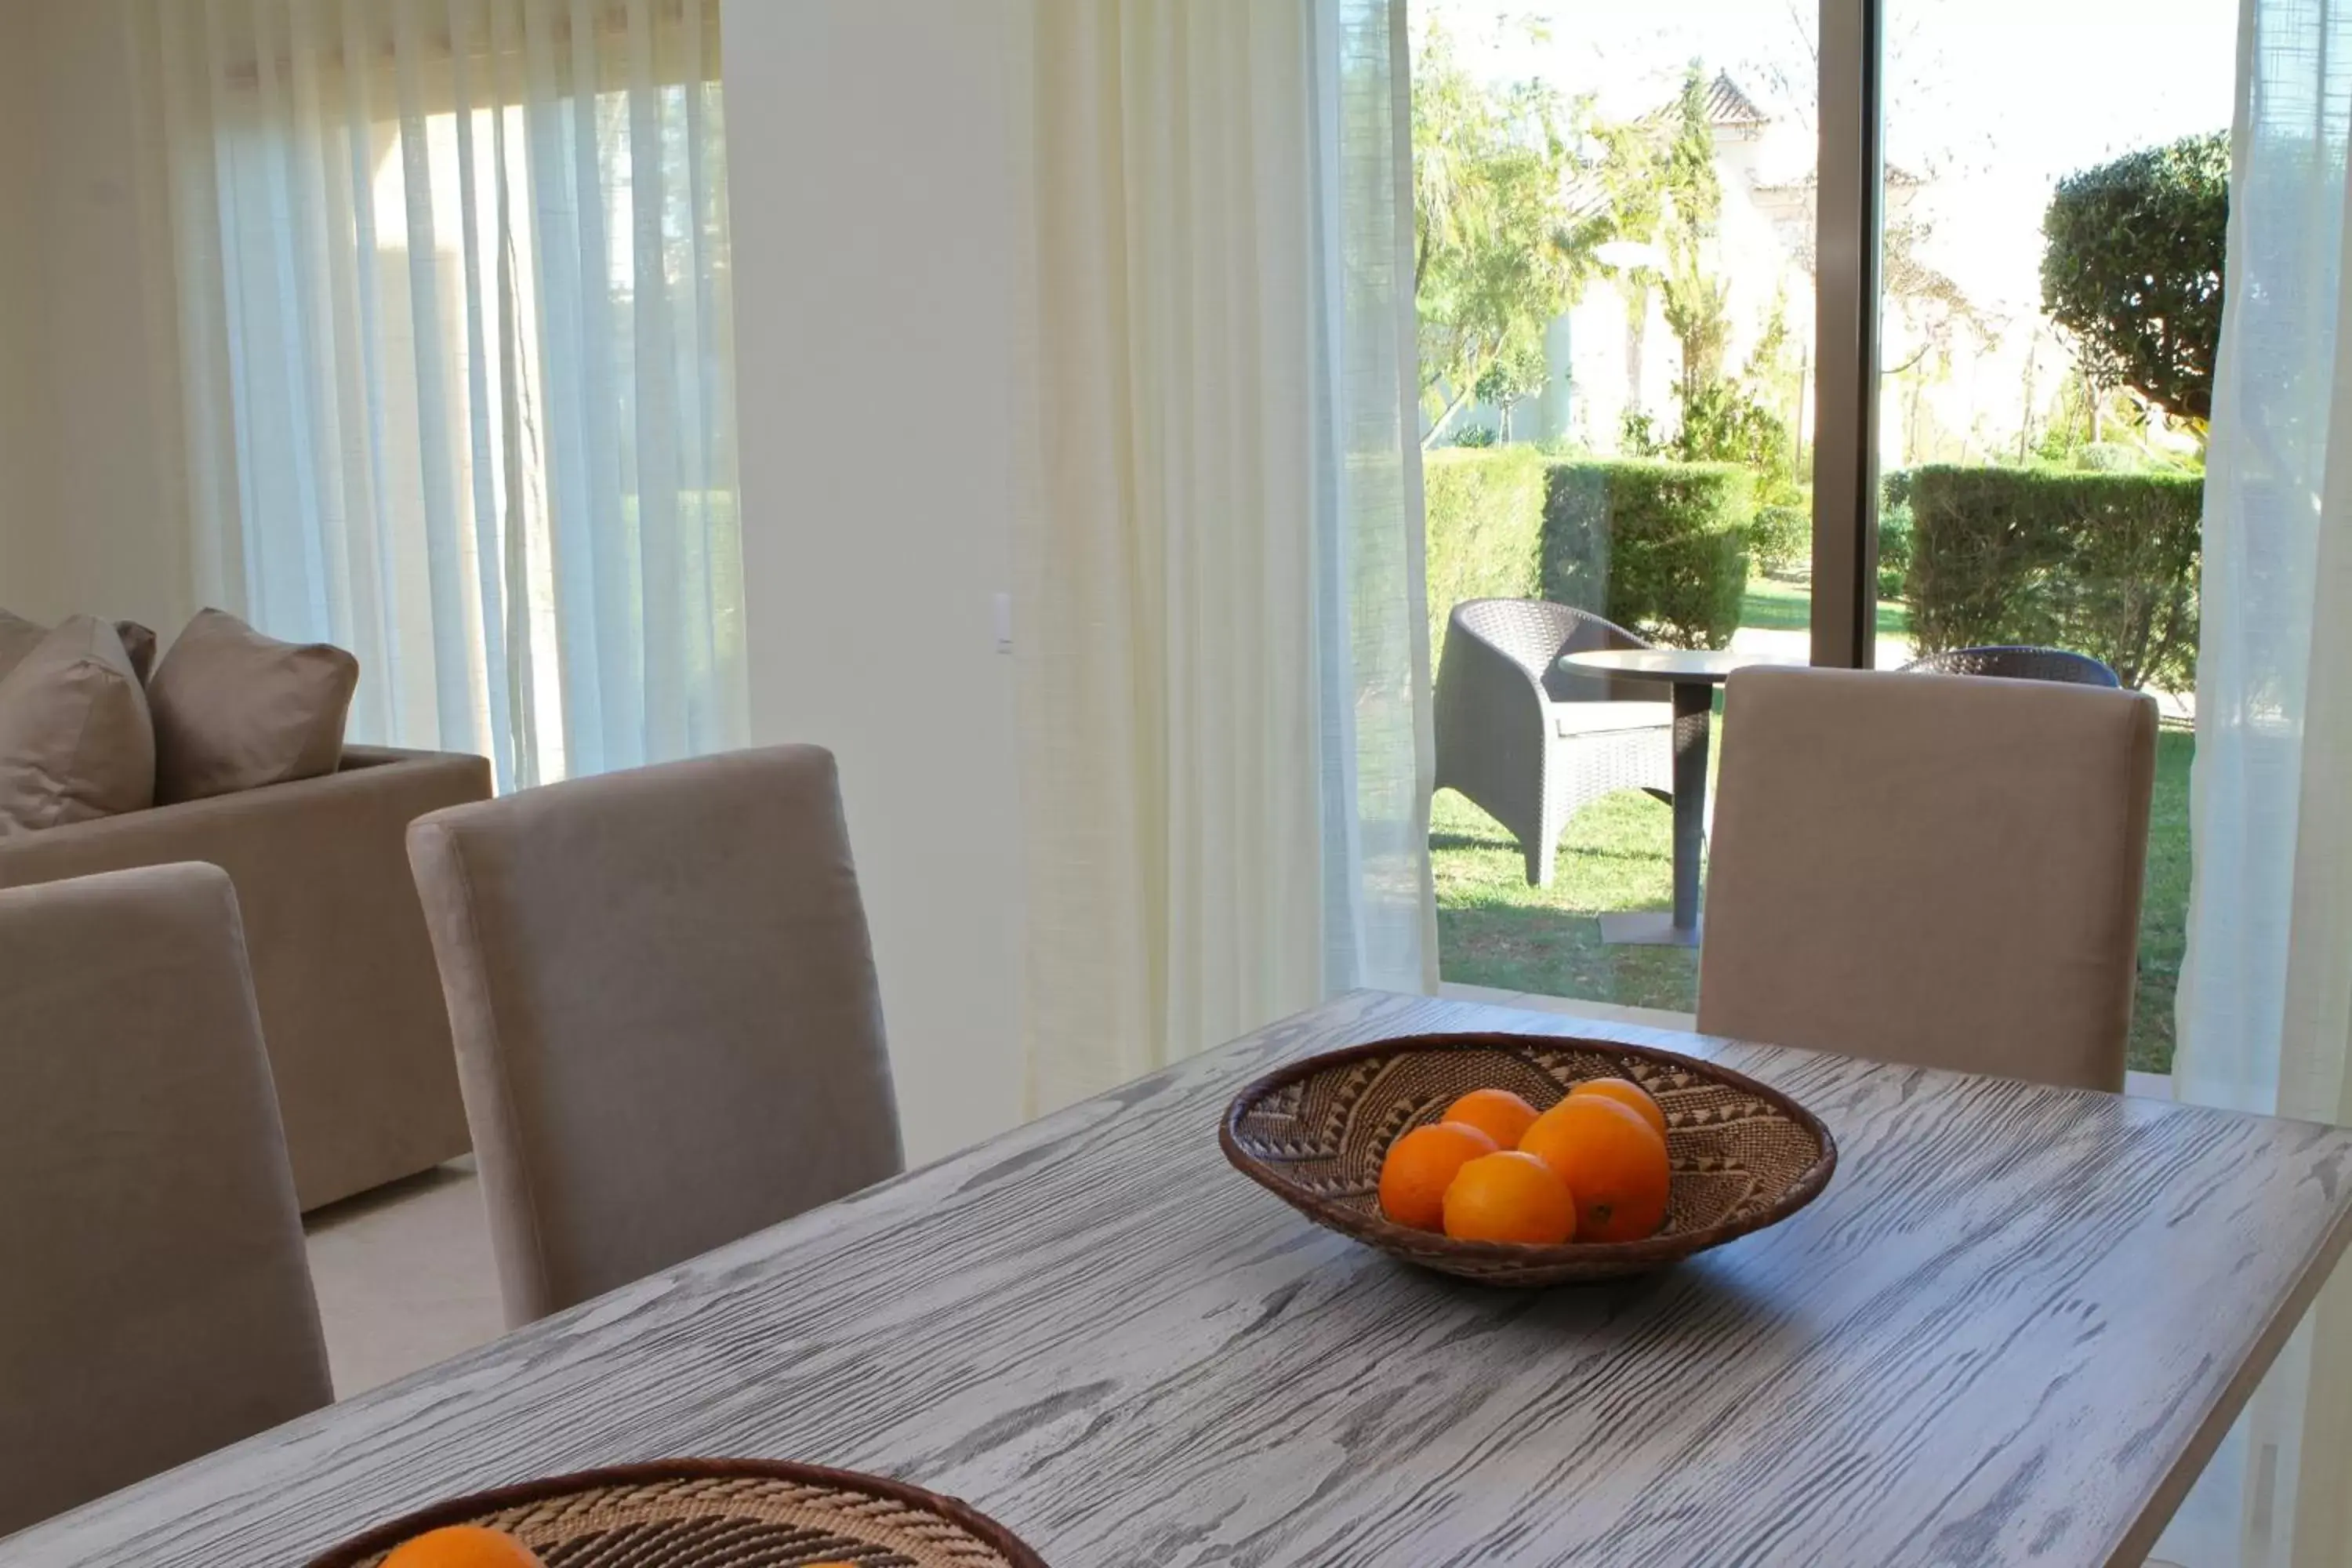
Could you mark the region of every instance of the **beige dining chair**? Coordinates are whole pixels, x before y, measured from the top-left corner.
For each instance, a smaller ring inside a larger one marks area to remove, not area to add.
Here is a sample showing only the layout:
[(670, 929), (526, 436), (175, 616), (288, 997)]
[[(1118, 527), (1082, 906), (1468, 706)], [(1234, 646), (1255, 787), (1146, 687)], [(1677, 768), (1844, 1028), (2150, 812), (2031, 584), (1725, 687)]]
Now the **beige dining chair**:
[(2146, 694), (2088, 686), (1935, 674), (1758, 668), (1738, 671), (1727, 682), (1704, 921), (1698, 1026), (1711, 1034), (2111, 1091), (2123, 1088), (2154, 763), (2157, 710)]
[(174, 863), (0, 891), (0, 1536), (331, 1403), (332, 1393), (291, 1176), (229, 878), (213, 866)]
[(575, 780), (429, 814), (410, 826), (410, 852), (451, 1016), (461, 1087), (490, 1215), (507, 1321), (520, 1326), (898, 1173), (903, 1163), (877, 982), (832, 754), (812, 746), (740, 752)]

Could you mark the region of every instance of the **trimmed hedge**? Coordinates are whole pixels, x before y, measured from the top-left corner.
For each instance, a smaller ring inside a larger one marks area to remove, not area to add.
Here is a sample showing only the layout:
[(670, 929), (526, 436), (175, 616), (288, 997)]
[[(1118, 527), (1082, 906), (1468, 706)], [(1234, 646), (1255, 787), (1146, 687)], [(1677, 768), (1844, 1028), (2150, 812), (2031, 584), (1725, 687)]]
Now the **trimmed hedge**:
[(1938, 466), (1918, 468), (1910, 474), (1912, 556), (1906, 584), (1917, 648), (1924, 653), (1982, 644), (2037, 643), (2089, 654), (2112, 667), (2126, 685), (2185, 690), (2194, 679), (2203, 478), (2197, 474), (2088, 472), (2032, 468)]
[(1511, 446), (1490, 449), (1445, 447), (1424, 454), (1427, 584), (1433, 659), (1442, 652), (1446, 621), (1454, 604), (1479, 598), (1534, 598), (1539, 593), (1545, 458), (1531, 446)]
[(1760, 507), (1749, 526), (1749, 545), (1756, 567), (1768, 574), (1785, 574), (1811, 565), (1812, 521), (1810, 505), (1776, 504)]
[(1904, 597), (1913, 551), (1913, 531), (1908, 509), (1899, 513), (1882, 511), (1878, 525), (1878, 550), (1876, 572), (1876, 593), (1880, 599), (1898, 599)]
[(1445, 621), (1454, 604), (1480, 597), (1541, 598), (1593, 610), (1668, 646), (1722, 647), (1737, 628), (1749, 566), (1745, 528), (1754, 510), (1752, 479), (1739, 466), (1648, 460), (1547, 460), (1529, 447), (1482, 450), (1444, 449), (1425, 457), (1427, 575), (1433, 651), (1442, 650)]
[(1542, 598), (1599, 611), (1608, 618), (1669, 647), (1717, 648), (1727, 646), (1738, 625), (1749, 569), (1747, 527), (1755, 511), (1753, 475), (1742, 466), (1639, 459), (1555, 462), (1548, 471), (1544, 509)]
[(1881, 599), (1905, 598), (1913, 547), (1913, 524), (1911, 508), (1912, 469), (1895, 469), (1882, 474), (1877, 566), (1877, 593)]

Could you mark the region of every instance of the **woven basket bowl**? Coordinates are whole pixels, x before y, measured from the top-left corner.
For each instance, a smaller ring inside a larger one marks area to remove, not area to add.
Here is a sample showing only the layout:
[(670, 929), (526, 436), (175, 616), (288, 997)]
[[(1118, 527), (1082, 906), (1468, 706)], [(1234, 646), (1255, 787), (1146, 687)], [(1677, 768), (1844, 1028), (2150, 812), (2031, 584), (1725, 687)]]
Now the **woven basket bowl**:
[(1045, 1568), (1040, 1558), (999, 1525), (960, 1502), (893, 1480), (803, 1465), (751, 1460), (674, 1460), (532, 1482), (453, 1500), (393, 1522), (315, 1560), (310, 1568), (376, 1568), (394, 1547), (429, 1530), (457, 1524), (483, 1524), (517, 1537), (549, 1568), (797, 1568), (836, 1561), (866, 1568)]
[[(1820, 1120), (1783, 1094), (1734, 1071), (1661, 1049), (1571, 1038), (1502, 1034), (1454, 1034), (1403, 1037), (1337, 1050), (1288, 1066), (1249, 1085), (1230, 1104), (1221, 1132), (1221, 1144), (1233, 1164), (1317, 1223), (1415, 1265), (1492, 1285), (1530, 1287), (1592, 1281), (1648, 1272), (1775, 1223), (1818, 1196), (1836, 1167), (1835, 1143)], [(1559, 1100), (1575, 1083), (1604, 1077), (1628, 1078), (1650, 1092), (1666, 1116), (1672, 1186), (1668, 1215), (1658, 1235), (1633, 1242), (1531, 1246), (1460, 1241), (1391, 1223), (1379, 1213), (1376, 1186), (1385, 1151), (1405, 1131), (1437, 1121), (1453, 1100), (1475, 1088), (1515, 1090), (1540, 1110)]]

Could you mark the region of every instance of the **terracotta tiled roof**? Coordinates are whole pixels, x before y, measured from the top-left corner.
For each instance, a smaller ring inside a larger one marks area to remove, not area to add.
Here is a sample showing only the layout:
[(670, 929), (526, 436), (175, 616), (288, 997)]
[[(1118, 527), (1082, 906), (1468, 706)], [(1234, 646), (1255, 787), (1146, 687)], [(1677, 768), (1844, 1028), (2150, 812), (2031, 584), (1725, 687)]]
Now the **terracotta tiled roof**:
[[(1727, 71), (1719, 70), (1706, 89), (1706, 106), (1710, 126), (1719, 131), (1751, 131), (1771, 123), (1774, 118), (1756, 103)], [(1590, 218), (1606, 210), (1609, 199), (1596, 179), (1587, 176), (1571, 180), (1567, 194), (1568, 210), (1573, 219)], [(1811, 195), (1817, 183), (1817, 173), (1809, 169), (1799, 180), (1781, 183), (1757, 183), (1748, 187), (1759, 196)], [(1891, 189), (1916, 188), (1927, 183), (1920, 175), (1890, 163), (1885, 166), (1885, 184)], [(1641, 117), (1640, 122), (1664, 135), (1675, 111), (1675, 100), (1671, 100)]]
[(1750, 127), (1769, 123), (1771, 118), (1750, 100), (1727, 71), (1719, 71), (1707, 89), (1706, 109), (1709, 123), (1718, 127)]

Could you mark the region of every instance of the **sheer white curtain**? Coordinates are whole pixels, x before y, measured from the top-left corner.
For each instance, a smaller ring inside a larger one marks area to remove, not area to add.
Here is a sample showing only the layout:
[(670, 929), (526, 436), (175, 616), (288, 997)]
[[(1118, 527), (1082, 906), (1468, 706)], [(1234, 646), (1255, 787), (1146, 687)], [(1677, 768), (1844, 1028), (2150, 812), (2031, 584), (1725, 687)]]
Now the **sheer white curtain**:
[(745, 729), (728, 227), (717, 0), (144, 0), (136, 9), (154, 157), (171, 226), (197, 590), (276, 636), (341, 643), (361, 658), (352, 738), (488, 753), (502, 788), (740, 744)]
[(1066, 1103), (1359, 984), (1422, 990), (1434, 980), (1426, 839), (1427, 664), (1412, 359), (1402, 0), (1039, 0), (1036, 50), (1039, 495), (1016, 541), (1016, 626), (1027, 837), (1029, 1097), (1036, 1110)]
[[(2322, 1121), (2352, 1122), (2352, 343), (2342, 334), (2352, 249), (2345, 226), (2347, 132), (2352, 132), (2352, 0), (2246, 0), (2242, 12), (2224, 320), (2207, 475), (2192, 837), (2195, 858), (2189, 945), (2179, 997), (2175, 1091), (2184, 1100)], [(2352, 1564), (2352, 1292), (2332, 1284), (2262, 1389), (2186, 1513), (2221, 1511), (2231, 1531), (2189, 1567)]]

